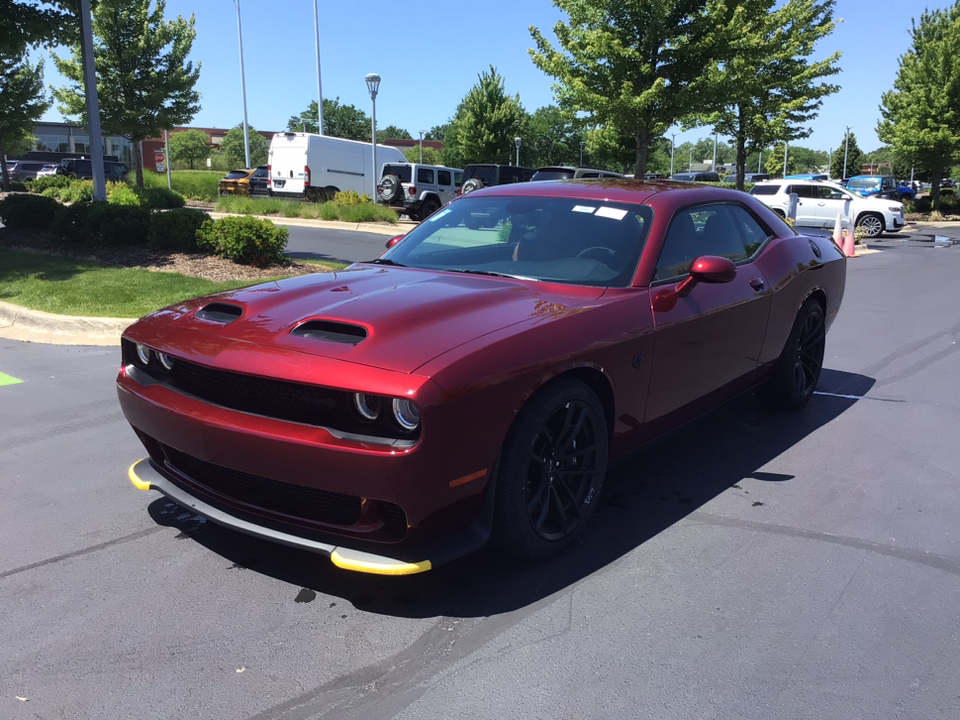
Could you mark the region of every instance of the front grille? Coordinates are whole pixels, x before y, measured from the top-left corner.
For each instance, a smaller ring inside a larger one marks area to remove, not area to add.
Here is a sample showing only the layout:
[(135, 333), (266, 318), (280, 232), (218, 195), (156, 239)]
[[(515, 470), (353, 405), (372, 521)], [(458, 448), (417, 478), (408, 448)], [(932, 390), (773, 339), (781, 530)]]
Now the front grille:
[(230, 469), (204, 461), (170, 447), (163, 446), (168, 464), (191, 480), (189, 490), (198, 490), (208, 498), (211, 491), (242, 504), (314, 523), (348, 526), (356, 523), (360, 517), (362, 502), (360, 497), (282, 482), (243, 472)]

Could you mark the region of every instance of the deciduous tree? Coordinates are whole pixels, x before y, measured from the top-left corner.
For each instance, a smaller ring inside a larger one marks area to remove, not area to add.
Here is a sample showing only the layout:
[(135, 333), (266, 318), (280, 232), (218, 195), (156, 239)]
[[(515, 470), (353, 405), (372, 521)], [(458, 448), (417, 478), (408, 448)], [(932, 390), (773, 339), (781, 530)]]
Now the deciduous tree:
[(32, 66), (28, 61), (0, 55), (0, 162), (2, 162), (2, 186), (4, 190), (9, 190), (9, 175), (5, 161), (8, 152), (19, 152), (32, 136), (33, 123), (40, 118), (50, 105), (44, 94), (42, 60)]
[(172, 160), (187, 163), (190, 169), (194, 169), (195, 163), (204, 160), (209, 157), (211, 150), (206, 133), (200, 130), (188, 130), (171, 134), (169, 138), (169, 147)]
[[(78, 40), (80, 27), (77, 17), (79, 2), (72, 0), (0, 0), (0, 53), (14, 57), (22, 56), (27, 48), (42, 45), (69, 45)], [(96, 0), (92, 0), (92, 4), (96, 6)]]
[(621, 133), (635, 138), (635, 173), (639, 176), (646, 172), (651, 143), (673, 124), (701, 107), (708, 84), (707, 70), (726, 55), (723, 30), (729, 24), (730, 8), (719, 0), (554, 0), (554, 4), (569, 15), (568, 22), (559, 21), (553, 28), (560, 45), (556, 49), (536, 27), (529, 28), (537, 47), (530, 52), (536, 66), (557, 80), (554, 90), (562, 107), (589, 114), (591, 123), (614, 127)]
[(524, 127), (519, 134), (522, 138), (521, 156), (523, 165), (531, 167), (540, 167), (550, 165), (578, 165), (580, 158), (580, 142), (585, 140), (585, 128), (576, 119), (573, 113), (561, 109), (553, 105), (548, 105), (527, 116)]
[[(93, 14), (94, 51), (102, 131), (106, 134), (125, 135), (136, 145), (145, 138), (159, 136), (163, 130), (189, 122), (200, 108), (200, 95), (194, 89), (201, 68), (188, 60), (195, 34), (193, 15), (187, 20), (180, 16), (170, 21), (164, 20), (165, 0), (157, 0), (151, 11), (151, 0), (100, 0)], [(54, 89), (54, 95), (64, 116), (79, 122), (86, 110), (80, 45), (76, 44), (71, 47), (70, 57), (53, 56), (57, 69), (71, 83)], [(142, 157), (136, 152), (136, 178), (138, 186), (143, 186)]]
[(956, 62), (960, 54), (960, 1), (943, 10), (925, 10), (918, 21), (912, 23), (910, 47), (900, 59), (898, 73), (893, 89), (883, 94), (880, 107), (882, 117), (877, 126), (878, 138), (892, 146), (896, 155), (916, 165), (929, 173), (932, 187), (934, 210), (938, 209), (940, 201), (940, 182), (960, 156), (960, 65)]
[[(230, 164), (231, 168), (240, 168), (245, 167), (246, 156), (245, 151), (243, 127), (242, 123), (229, 130), (221, 143), (220, 149)], [(269, 142), (252, 127), (248, 125), (248, 131), (251, 167), (255, 167), (266, 164), (269, 150)]]
[(520, 136), (527, 116), (520, 103), (519, 95), (510, 96), (506, 93), (503, 79), (491, 65), (489, 71), (482, 72), (478, 77), (478, 83), (471, 88), (461, 102), (454, 123), (457, 135), (456, 139), (464, 164), (480, 162), (497, 163), (511, 163), (515, 156), (515, 137)]
[(406, 130), (394, 125), (389, 125), (381, 130), (377, 130), (377, 142), (380, 143), (387, 139), (414, 139), (410, 133)]
[[(334, 137), (364, 141), (369, 141), (371, 137), (371, 120), (365, 113), (352, 105), (340, 104), (339, 97), (333, 100), (325, 98), (323, 102), (324, 114), (324, 134)], [(307, 109), (299, 115), (290, 117), (286, 129), (297, 132), (302, 131), (313, 133), (318, 132), (317, 117), (317, 101), (313, 100), (309, 104)]]

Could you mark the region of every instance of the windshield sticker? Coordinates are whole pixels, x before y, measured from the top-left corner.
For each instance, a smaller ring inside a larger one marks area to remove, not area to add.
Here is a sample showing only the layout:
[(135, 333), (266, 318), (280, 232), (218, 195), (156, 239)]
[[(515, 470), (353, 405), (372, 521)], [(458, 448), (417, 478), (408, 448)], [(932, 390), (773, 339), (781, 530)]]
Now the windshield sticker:
[(624, 218), (628, 211), (622, 209), (610, 207), (601, 207), (596, 212), (596, 216), (601, 217), (605, 217), (620, 220)]
[(587, 206), (577, 205), (572, 208), (572, 212), (592, 213), (597, 209), (591, 206)]
[(446, 208), (430, 216), (427, 220), (429, 222), (434, 222), (438, 220), (451, 212), (450, 208)]

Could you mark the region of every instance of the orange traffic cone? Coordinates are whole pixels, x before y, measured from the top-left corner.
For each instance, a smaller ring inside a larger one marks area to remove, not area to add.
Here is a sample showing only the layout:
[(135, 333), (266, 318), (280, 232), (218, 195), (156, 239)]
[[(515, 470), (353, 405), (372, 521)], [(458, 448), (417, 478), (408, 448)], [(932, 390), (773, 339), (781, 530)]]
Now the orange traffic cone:
[(854, 234), (852, 230), (848, 228), (845, 232), (843, 246), (844, 255), (849, 258), (856, 257), (855, 242)]
[(842, 218), (841, 213), (838, 213), (832, 236), (834, 242), (842, 249), (843, 247), (843, 239)]

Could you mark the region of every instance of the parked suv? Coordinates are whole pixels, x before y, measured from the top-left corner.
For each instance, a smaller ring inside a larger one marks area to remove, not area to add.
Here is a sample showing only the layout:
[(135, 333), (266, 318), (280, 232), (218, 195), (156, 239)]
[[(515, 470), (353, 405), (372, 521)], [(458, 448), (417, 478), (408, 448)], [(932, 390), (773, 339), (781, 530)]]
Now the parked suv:
[(845, 186), (849, 190), (864, 197), (876, 197), (900, 200), (901, 196), (896, 179), (892, 176), (874, 175), (858, 175), (849, 178)]
[[(81, 179), (93, 179), (92, 166), (92, 161), (89, 159), (84, 159), (69, 158), (61, 161), (64, 173), (70, 177)], [(128, 168), (124, 163), (113, 161), (104, 161), (104, 172), (106, 181), (124, 181), (128, 172)]]
[(487, 164), (469, 164), (464, 169), (464, 182), (457, 194), (466, 194), (474, 190), (490, 186), (530, 181), (535, 173), (535, 169), (509, 165)]
[(680, 172), (672, 175), (669, 179), (687, 182), (720, 182), (721, 180), (717, 172)]
[(459, 169), (414, 163), (389, 163), (384, 164), (378, 189), (378, 194), (381, 200), (390, 207), (400, 210), (414, 220), (421, 220), (431, 215), (456, 197), (463, 180), (463, 171)]
[(9, 176), (11, 182), (23, 182), (31, 179), (35, 179), (44, 167), (44, 162), (34, 161), (17, 160), (17, 161), (7, 161), (7, 168)]
[(530, 180), (535, 181), (582, 178), (617, 177), (625, 177), (620, 173), (590, 168), (566, 166), (551, 166), (538, 168)]
[(784, 218), (787, 214), (790, 202), (790, 193), (797, 193), (798, 199), (796, 226), (833, 228), (838, 214), (848, 217), (857, 227), (862, 227), (868, 237), (875, 237), (884, 232), (898, 232), (905, 225), (903, 204), (893, 200), (862, 197), (831, 181), (782, 179), (758, 182), (749, 192)]

